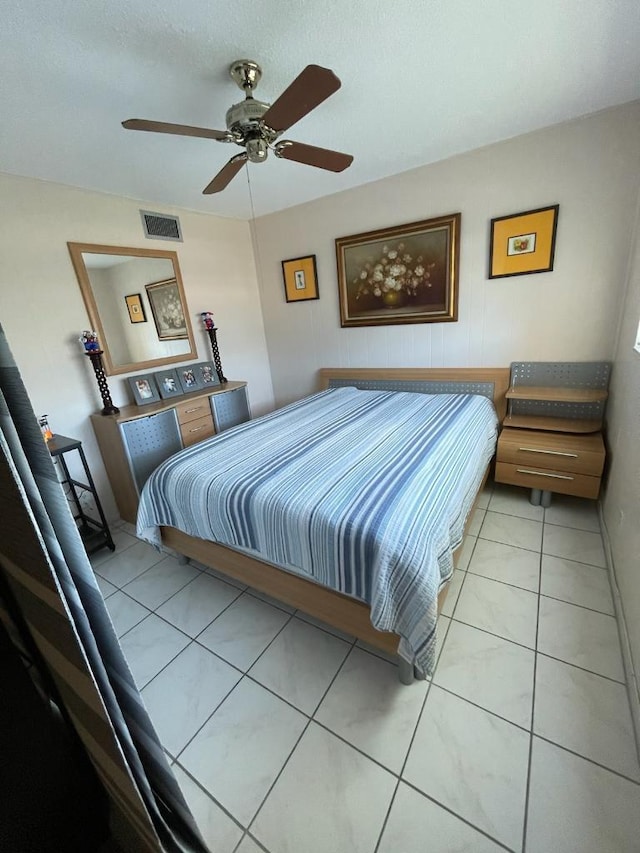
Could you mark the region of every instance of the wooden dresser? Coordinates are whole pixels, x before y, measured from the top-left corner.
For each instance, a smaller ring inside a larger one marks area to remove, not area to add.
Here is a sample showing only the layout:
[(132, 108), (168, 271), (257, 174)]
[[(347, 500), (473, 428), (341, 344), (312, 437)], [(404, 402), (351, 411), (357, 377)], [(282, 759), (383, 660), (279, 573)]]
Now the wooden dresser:
[[(512, 383), (506, 394), (509, 406), (497, 447), (495, 480), (532, 489), (531, 502), (549, 506), (552, 492), (593, 499), (598, 498), (606, 453), (601, 431), (610, 367), (606, 362), (591, 363), (513, 363), (512, 368)], [(540, 378), (549, 380), (550, 385), (535, 384)]]
[(149, 476), (162, 461), (182, 449), (250, 419), (246, 382), (230, 381), (213, 389), (202, 390), (145, 406), (130, 405), (122, 407), (119, 414), (104, 416), (100, 413), (92, 414), (91, 420), (108, 476), (121, 517), (131, 523), (135, 523), (140, 492)]

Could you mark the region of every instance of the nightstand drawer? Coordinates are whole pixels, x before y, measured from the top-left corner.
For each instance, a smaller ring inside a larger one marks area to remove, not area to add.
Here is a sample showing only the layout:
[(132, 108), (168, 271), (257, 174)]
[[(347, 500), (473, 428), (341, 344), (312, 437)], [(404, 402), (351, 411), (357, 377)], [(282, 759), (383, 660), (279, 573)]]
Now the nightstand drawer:
[(562, 434), (508, 428), (503, 430), (499, 440), (497, 457), (499, 462), (513, 464), (517, 466), (599, 477), (603, 469), (605, 457), (605, 448), (600, 434), (588, 435)]
[(179, 423), (182, 425), (201, 418), (210, 414), (210, 408), (209, 399), (205, 397), (201, 399), (183, 402), (176, 405), (176, 411)]
[(185, 424), (181, 424), (180, 429), (183, 443), (186, 448), (191, 445), (214, 435), (215, 431), (211, 413), (196, 420), (192, 420)]
[(600, 485), (600, 477), (570, 472), (566, 470), (550, 469), (524, 464), (515, 464), (499, 461), (496, 464), (495, 478), (497, 482), (507, 483), (533, 489), (537, 489), (594, 499), (598, 497)]

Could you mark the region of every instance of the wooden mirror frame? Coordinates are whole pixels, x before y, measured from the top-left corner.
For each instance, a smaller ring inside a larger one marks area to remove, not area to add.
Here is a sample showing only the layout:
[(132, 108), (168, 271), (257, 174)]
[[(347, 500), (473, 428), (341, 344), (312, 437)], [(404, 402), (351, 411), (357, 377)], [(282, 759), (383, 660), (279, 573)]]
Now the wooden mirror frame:
[[(115, 375), (146, 370), (191, 360), (198, 357), (177, 255), (176, 251), (131, 247), (113, 246), (67, 242), (68, 248), (89, 318), (91, 329), (97, 332), (99, 342), (103, 351), (104, 370), (107, 375)], [(184, 311), (189, 351), (183, 354), (167, 356), (119, 365), (114, 365), (111, 358), (108, 341), (100, 317), (88, 272), (83, 259), (83, 253), (121, 255), (146, 258), (162, 258), (171, 260)]]

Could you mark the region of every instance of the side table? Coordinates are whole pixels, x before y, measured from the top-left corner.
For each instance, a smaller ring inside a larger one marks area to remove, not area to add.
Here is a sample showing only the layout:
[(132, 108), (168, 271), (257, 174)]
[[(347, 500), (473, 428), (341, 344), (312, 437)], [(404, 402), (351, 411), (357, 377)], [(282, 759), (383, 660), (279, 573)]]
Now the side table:
[[(114, 552), (115, 546), (95, 486), (80, 440), (75, 439), (61, 435), (54, 434), (53, 438), (48, 442), (47, 446), (52, 457), (58, 458), (64, 475), (61, 485), (69, 487), (69, 494), (74, 507), (73, 515), (88, 555), (105, 546)], [(86, 478), (86, 484), (71, 477), (64, 455), (73, 451), (77, 451), (83, 466)], [(85, 513), (80, 500), (81, 492), (88, 492), (92, 495), (100, 522)]]

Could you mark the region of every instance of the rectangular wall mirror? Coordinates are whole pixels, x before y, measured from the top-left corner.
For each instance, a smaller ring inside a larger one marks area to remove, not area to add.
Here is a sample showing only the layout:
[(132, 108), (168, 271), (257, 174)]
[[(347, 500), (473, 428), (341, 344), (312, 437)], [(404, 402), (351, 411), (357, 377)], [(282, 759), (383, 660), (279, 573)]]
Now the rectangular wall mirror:
[(106, 374), (112, 375), (147, 369), (189, 360), (197, 356), (177, 255), (172, 251), (75, 243), (67, 243), (88, 314), (92, 330), (96, 331), (104, 353), (103, 360)]

